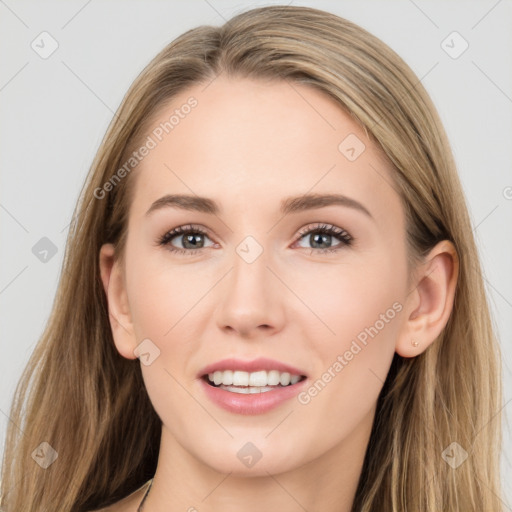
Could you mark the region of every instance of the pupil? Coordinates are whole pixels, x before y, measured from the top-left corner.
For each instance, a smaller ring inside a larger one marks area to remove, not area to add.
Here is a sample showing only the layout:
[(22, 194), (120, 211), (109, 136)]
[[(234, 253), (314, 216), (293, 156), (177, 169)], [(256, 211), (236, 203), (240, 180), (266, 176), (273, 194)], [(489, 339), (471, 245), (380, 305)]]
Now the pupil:
[[(318, 238), (320, 238), (320, 243), (322, 243), (322, 238), (326, 244), (328, 242), (325, 242), (325, 239), (332, 236), (324, 233), (318, 233), (314, 235), (310, 235), (312, 236), (314, 241), (313, 244), (316, 243), (317, 243)], [(330, 244), (327, 244), (327, 247), (330, 247)]]
[(197, 246), (201, 244), (199, 243), (201, 235), (202, 234), (189, 234), (184, 237), (184, 247), (187, 247), (187, 244), (189, 243), (193, 244), (188, 248), (197, 248)]

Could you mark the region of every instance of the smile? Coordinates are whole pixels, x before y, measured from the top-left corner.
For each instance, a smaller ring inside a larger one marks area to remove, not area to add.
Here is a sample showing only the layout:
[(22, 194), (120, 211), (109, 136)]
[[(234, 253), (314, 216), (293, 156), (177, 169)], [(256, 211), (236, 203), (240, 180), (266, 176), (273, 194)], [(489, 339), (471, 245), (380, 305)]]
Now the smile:
[(286, 372), (281, 372), (277, 370), (249, 372), (236, 370), (226, 370), (224, 371), (216, 371), (203, 376), (209, 384), (229, 392), (244, 394), (248, 394), (261, 393), (271, 391), (277, 388), (291, 386), (304, 379), (306, 376), (297, 375)]
[[(203, 375), (199, 380), (205, 396), (214, 404), (231, 413), (246, 415), (254, 415), (263, 414), (283, 405), (297, 395), (307, 386), (309, 381), (308, 377), (275, 370), (267, 371), (248, 372), (233, 370), (222, 371), (212, 373)], [(230, 371), (232, 384), (224, 384), (225, 381), (230, 383)]]

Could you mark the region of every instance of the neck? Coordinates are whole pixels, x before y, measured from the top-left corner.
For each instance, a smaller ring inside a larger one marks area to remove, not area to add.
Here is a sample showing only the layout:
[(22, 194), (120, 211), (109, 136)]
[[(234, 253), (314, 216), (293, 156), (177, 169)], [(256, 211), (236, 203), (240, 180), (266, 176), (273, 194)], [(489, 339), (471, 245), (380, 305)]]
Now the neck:
[[(333, 448), (327, 449), (321, 456), (284, 471), (277, 471), (271, 460), (264, 464), (264, 457), (248, 472), (240, 471), (240, 466), (233, 462), (233, 467), (224, 472), (217, 471), (182, 446), (165, 426), (163, 426), (158, 466), (154, 477), (151, 491), (145, 503), (145, 509), (152, 512), (211, 512), (215, 511), (232, 512), (242, 510), (246, 512), (260, 512), (264, 510), (279, 510), (283, 512), (296, 512), (300, 510), (321, 510), (325, 512), (350, 512), (360, 476), (373, 420), (373, 414), (364, 425), (359, 425), (348, 438)], [(321, 435), (317, 442), (321, 445)], [(236, 446), (245, 444), (238, 442)]]

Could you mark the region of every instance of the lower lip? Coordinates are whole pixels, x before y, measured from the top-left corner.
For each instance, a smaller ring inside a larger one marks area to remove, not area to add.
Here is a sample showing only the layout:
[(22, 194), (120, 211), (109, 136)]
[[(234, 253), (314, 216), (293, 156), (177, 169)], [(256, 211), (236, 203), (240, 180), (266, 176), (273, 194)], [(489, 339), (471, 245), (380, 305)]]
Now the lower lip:
[(239, 414), (251, 415), (262, 414), (276, 407), (297, 395), (304, 386), (308, 379), (304, 379), (295, 384), (284, 387), (277, 387), (273, 390), (260, 393), (248, 394), (244, 394), (227, 391), (223, 389), (209, 385), (204, 378), (200, 378), (201, 384), (206, 394), (210, 400), (227, 411)]

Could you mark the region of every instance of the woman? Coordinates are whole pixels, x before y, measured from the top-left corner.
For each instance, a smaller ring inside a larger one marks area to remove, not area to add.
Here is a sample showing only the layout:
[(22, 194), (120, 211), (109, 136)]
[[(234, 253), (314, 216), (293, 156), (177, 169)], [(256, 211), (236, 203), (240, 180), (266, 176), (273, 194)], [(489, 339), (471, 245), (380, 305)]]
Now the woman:
[(361, 28), (332, 14), (306, 7), (278, 6), (255, 9), (238, 15), (219, 28), (203, 26), (186, 32), (155, 57), (130, 88), (95, 158), (70, 230), (63, 272), (50, 321), (20, 383), (11, 417), (25, 432), (9, 427), (2, 481), (3, 510), (136, 511), (212, 510), (437, 511), (501, 510), (499, 471), (501, 382), (498, 345), (493, 332), (471, 225), (447, 139), (434, 107), (415, 75), (391, 49)]

